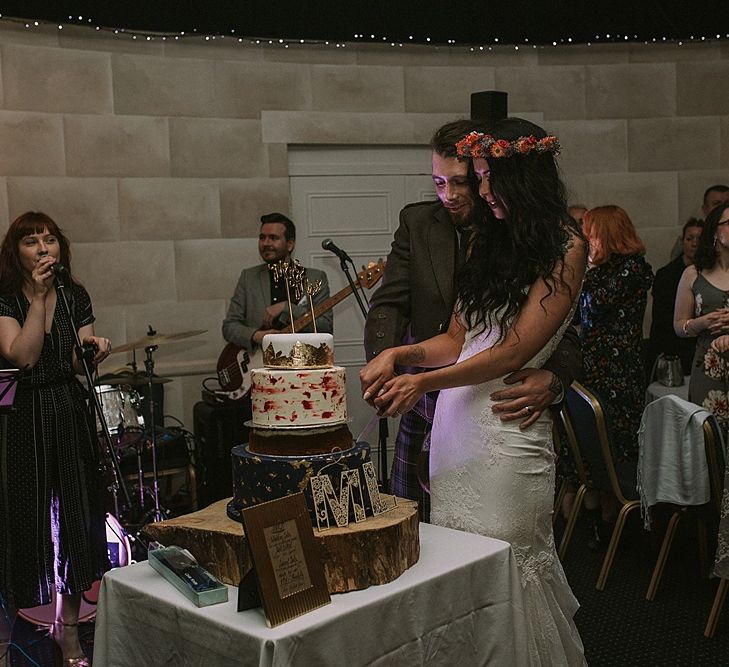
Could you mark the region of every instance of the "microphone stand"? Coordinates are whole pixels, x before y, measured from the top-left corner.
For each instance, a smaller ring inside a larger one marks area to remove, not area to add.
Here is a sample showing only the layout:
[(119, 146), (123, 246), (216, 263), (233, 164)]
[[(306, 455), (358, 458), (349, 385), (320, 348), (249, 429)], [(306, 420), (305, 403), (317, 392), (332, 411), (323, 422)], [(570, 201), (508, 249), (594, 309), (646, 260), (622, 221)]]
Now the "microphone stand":
[(85, 355), (66, 290), (66, 286), (61, 276), (56, 272), (55, 286), (70, 322), (75, 341), (75, 350), (77, 358), (83, 369), (89, 392), (89, 401), (92, 408), (91, 412), (95, 414), (102, 427), (103, 435), (109, 457), (112, 462), (113, 481), (110, 487), (114, 498), (114, 508), (116, 516), (120, 516), (118, 502), (118, 491), (121, 490), (127, 508), (131, 507), (131, 499), (122, 474), (117, 453), (112, 443), (111, 435), (100, 403), (99, 396), (95, 389), (89, 360)]
[[(380, 472), (380, 482), (383, 489), (387, 487), (388, 476), (387, 453), (387, 441), (389, 434), (387, 418), (383, 417), (379, 419), (378, 430), (378, 456)], [(366, 321), (368, 311), (352, 278), (346, 263), (348, 257), (344, 256), (340, 256), (340, 265), (347, 279), (361, 311)], [(353, 261), (349, 259), (353, 266)]]
[[(340, 265), (346, 277), (363, 315), (366, 319), (368, 310), (365, 306), (347, 265), (348, 256), (340, 256)], [(353, 262), (350, 258), (349, 262)]]

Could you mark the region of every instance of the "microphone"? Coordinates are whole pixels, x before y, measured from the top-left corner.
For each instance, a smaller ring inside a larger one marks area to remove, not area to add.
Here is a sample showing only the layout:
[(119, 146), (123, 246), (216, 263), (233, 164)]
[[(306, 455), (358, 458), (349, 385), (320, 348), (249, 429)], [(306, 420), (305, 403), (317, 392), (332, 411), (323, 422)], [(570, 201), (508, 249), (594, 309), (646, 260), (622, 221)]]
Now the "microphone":
[(353, 264), (353, 262), (347, 253), (343, 250), (336, 246), (332, 239), (328, 238), (323, 240), (321, 245), (323, 249), (327, 250), (333, 253), (339, 257), (343, 261), (348, 261)]
[(66, 267), (59, 263), (53, 263), (50, 268), (54, 275), (58, 277), (64, 277), (68, 275), (68, 271)]

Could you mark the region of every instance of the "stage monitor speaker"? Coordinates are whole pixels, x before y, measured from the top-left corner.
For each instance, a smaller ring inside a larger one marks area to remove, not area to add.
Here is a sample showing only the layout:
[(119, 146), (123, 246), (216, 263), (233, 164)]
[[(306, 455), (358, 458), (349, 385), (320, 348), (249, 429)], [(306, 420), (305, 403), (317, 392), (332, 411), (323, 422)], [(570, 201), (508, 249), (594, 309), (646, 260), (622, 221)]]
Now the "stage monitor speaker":
[[(157, 427), (156, 432), (156, 462), (158, 471), (173, 468), (185, 467), (190, 465), (190, 456), (184, 431), (175, 427), (165, 429)], [(138, 454), (141, 455), (142, 471), (147, 472), (152, 472), (152, 453), (151, 432), (147, 431), (138, 433), (127, 431), (124, 438), (125, 446), (119, 454), (120, 465), (122, 473), (126, 475), (138, 472), (139, 468)]]
[(203, 508), (216, 501), (233, 496), (231, 450), (234, 446), (246, 443), (248, 439), (248, 430), (243, 424), (251, 418), (250, 402), (220, 405), (213, 405), (202, 401), (195, 404), (193, 411), (194, 432), (196, 441), (196, 457), (198, 468), (198, 506)]

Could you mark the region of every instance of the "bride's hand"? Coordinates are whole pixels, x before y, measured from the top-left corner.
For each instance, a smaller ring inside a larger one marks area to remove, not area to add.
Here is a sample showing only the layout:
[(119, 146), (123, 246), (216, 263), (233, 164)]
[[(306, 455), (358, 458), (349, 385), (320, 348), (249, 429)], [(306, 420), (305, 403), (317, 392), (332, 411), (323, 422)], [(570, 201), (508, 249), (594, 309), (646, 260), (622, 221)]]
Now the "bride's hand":
[(396, 417), (412, 409), (420, 399), (424, 392), (421, 388), (422, 374), (403, 374), (385, 382), (382, 388), (374, 398), (374, 404), (381, 416)]
[(389, 349), (381, 352), (368, 363), (359, 373), (363, 398), (367, 402), (375, 408), (374, 398), (380, 393), (385, 382), (396, 376), (393, 349)]

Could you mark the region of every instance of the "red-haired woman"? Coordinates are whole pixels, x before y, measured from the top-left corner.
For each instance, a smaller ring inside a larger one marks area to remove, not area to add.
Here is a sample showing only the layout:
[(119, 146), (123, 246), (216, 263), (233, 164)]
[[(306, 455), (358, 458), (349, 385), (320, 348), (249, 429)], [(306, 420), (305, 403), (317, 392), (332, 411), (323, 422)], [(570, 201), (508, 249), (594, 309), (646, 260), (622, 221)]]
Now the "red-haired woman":
[(88, 292), (71, 277), (69, 242), (55, 222), (44, 213), (28, 212), (17, 218), (10, 226), (0, 248), (0, 363), (23, 370), (15, 398), (15, 411), (9, 416), (6, 443), (0, 454), (0, 592), (7, 615), (0, 616), (12, 620), (16, 609), (48, 604), (56, 590), (56, 615), (51, 634), (67, 667), (88, 665), (78, 639), (79, 596), (108, 569), (108, 562), (98, 445), (92, 419), (88, 414), (83, 388), (74, 375), (82, 370), (74, 351), (75, 338), (71, 322), (56, 290), (53, 265), (59, 263), (66, 268), (66, 290), (81, 342), (98, 346), (93, 363), (101, 362), (111, 352), (110, 340), (94, 336), (92, 307)]
[[(644, 259), (645, 247), (627, 213), (620, 206), (608, 205), (590, 209), (583, 218), (583, 231), (590, 244), (589, 265), (580, 300), (580, 316), (585, 386), (599, 395), (603, 401), (611, 431), (618, 471), (634, 479), (637, 466), (638, 452), (637, 432), (640, 424), (646, 384), (642, 351), (642, 328), (648, 293), (653, 281), (652, 268)], [(595, 498), (586, 499), (586, 506), (596, 512), (597, 502)], [(594, 531), (591, 547), (599, 547), (599, 533)], [(612, 509), (604, 505), (603, 518), (611, 519)]]

